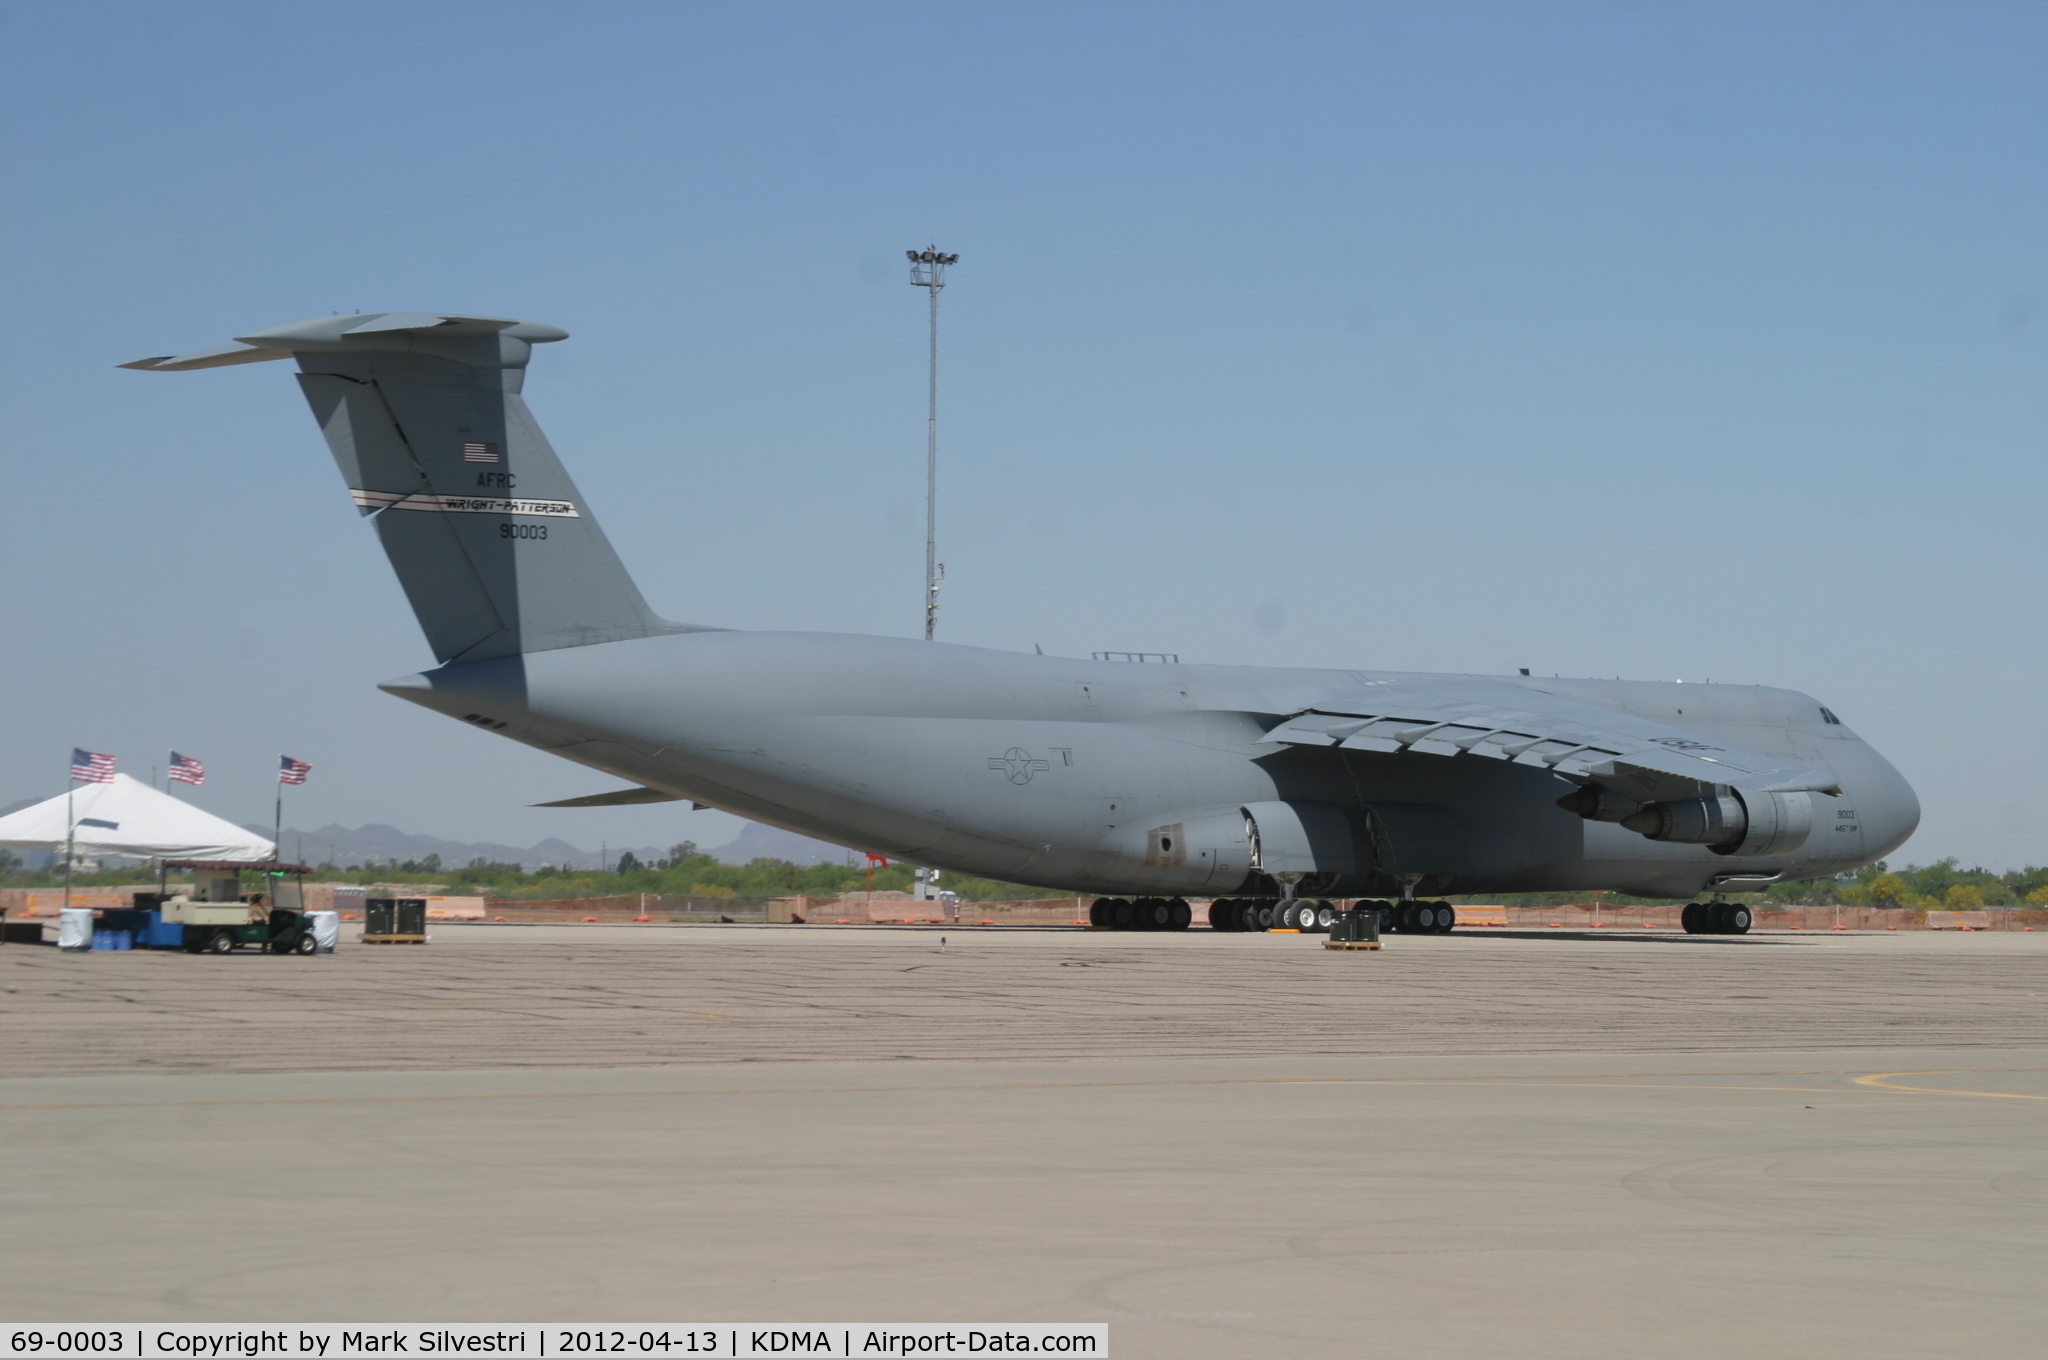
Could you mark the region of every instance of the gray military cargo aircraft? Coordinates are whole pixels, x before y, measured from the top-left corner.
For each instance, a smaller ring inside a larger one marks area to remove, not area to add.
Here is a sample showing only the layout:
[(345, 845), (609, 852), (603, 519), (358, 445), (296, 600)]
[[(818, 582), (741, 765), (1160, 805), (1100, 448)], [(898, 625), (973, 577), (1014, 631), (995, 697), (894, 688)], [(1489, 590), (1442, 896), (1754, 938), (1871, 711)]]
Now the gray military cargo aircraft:
[(1720, 895), (1850, 870), (1896, 849), (1918, 825), (1918, 801), (1903, 777), (1824, 706), (1801, 693), (1764, 687), (1067, 659), (889, 637), (739, 630), (666, 621), (647, 606), (520, 396), (533, 345), (567, 338), (555, 327), (488, 317), (393, 312), (330, 316), (257, 331), (224, 349), (123, 365), (172, 372), (289, 357), (360, 513), (372, 521), (440, 665), (381, 687), (411, 702), (623, 779), (632, 787), (548, 806), (601, 806), (685, 799), (832, 842), (940, 869), (1109, 897), (1104, 922), (1185, 927), (1188, 896), (1227, 898), (1211, 922), (1227, 929), (1296, 922), (1315, 896), (1379, 899), (1393, 929), (1446, 931), (1453, 914), (1425, 895), (1599, 889), (1670, 898), (1715, 894), (1687, 911), (1688, 930), (1746, 931), (1749, 916)]

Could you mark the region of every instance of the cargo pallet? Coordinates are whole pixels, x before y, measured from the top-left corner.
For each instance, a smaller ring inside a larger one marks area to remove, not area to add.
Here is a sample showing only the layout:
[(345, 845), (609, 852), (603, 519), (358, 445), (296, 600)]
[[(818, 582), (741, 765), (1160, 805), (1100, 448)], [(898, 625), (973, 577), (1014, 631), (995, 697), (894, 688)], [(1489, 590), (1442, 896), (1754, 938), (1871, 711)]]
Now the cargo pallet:
[(1323, 948), (1327, 950), (1348, 951), (1374, 951), (1379, 950), (1383, 947), (1378, 940), (1364, 941), (1348, 941), (1330, 940), (1323, 943)]
[(429, 941), (426, 934), (380, 934), (374, 935), (365, 933), (359, 937), (361, 943), (370, 944), (423, 944)]

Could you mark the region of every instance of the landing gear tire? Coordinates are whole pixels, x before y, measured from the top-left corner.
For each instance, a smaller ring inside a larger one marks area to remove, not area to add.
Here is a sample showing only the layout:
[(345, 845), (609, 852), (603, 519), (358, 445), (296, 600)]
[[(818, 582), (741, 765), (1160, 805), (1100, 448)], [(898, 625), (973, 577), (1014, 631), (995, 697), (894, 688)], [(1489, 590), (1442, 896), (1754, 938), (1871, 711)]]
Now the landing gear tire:
[(1184, 931), (1190, 928), (1192, 920), (1192, 908), (1186, 900), (1176, 898), (1168, 903), (1169, 917), (1167, 929), (1174, 931)]
[(1275, 928), (1277, 903), (1269, 901), (1262, 901), (1257, 908), (1255, 916), (1256, 925), (1251, 928), (1261, 932), (1269, 931)]
[(1174, 917), (1172, 904), (1164, 899), (1151, 898), (1142, 900), (1140, 907), (1140, 928), (1149, 931), (1161, 931), (1171, 929)]
[(1135, 906), (1130, 900), (1116, 899), (1112, 902), (1110, 924), (1111, 928), (1117, 930), (1130, 930), (1136, 927), (1137, 915)]
[(1316, 927), (1317, 933), (1329, 934), (1338, 914), (1334, 906), (1327, 902), (1320, 902), (1317, 907), (1316, 918)]
[(1707, 912), (1704, 903), (1689, 903), (1681, 909), (1681, 927), (1686, 934), (1693, 935), (1708, 933)]
[(1724, 933), (1735, 935), (1745, 935), (1749, 932), (1752, 922), (1752, 916), (1749, 908), (1737, 903), (1729, 908), (1724, 918), (1726, 925)]
[(1448, 935), (1454, 932), (1456, 921), (1456, 912), (1454, 907), (1446, 902), (1438, 901), (1436, 905), (1437, 916), (1434, 933), (1441, 935)]
[(1401, 903), (1398, 912), (1396, 931), (1402, 934), (1423, 933), (1425, 923), (1421, 914), (1423, 905), (1410, 901)]

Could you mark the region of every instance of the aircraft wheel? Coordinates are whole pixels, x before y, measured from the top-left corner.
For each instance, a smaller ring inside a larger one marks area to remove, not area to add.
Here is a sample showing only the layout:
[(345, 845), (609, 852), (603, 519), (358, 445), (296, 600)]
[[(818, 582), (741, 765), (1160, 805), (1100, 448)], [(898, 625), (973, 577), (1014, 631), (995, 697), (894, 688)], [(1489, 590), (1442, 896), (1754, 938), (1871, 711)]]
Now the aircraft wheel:
[(1397, 932), (1402, 934), (1421, 933), (1424, 927), (1420, 904), (1409, 900), (1400, 904), (1397, 910)]
[(1261, 901), (1256, 910), (1254, 930), (1263, 932), (1275, 928), (1275, 918), (1278, 903), (1274, 901)]
[(1456, 923), (1455, 907), (1447, 902), (1440, 901), (1436, 904), (1437, 910), (1436, 934), (1449, 935), (1454, 931)]
[(1114, 930), (1130, 930), (1136, 927), (1136, 908), (1131, 901), (1123, 899), (1112, 899), (1110, 926)]
[(1152, 898), (1144, 900), (1141, 912), (1141, 928), (1150, 931), (1162, 931), (1172, 928), (1173, 914), (1171, 903), (1164, 899)]
[(1089, 926), (1100, 927), (1107, 925), (1106, 899), (1098, 898), (1091, 902), (1088, 913)]
[(1167, 928), (1174, 931), (1184, 931), (1190, 928), (1192, 920), (1192, 910), (1190, 904), (1183, 899), (1175, 898), (1168, 904), (1170, 916)]
[(1317, 909), (1317, 933), (1329, 933), (1338, 915), (1336, 908), (1328, 902), (1320, 902)]
[(1705, 933), (1703, 918), (1702, 903), (1689, 903), (1681, 909), (1681, 925), (1685, 934), (1694, 935)]
[(1745, 935), (1749, 932), (1752, 922), (1752, 914), (1748, 907), (1738, 904), (1730, 907), (1725, 917), (1727, 924), (1725, 933), (1736, 935)]

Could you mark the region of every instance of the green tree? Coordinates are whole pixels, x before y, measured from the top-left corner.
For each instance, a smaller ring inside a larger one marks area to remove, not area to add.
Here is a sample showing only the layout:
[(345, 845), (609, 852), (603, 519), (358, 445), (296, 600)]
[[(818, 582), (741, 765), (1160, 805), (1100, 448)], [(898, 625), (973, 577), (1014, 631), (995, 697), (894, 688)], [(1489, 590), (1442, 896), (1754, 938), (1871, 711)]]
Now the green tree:
[(1981, 909), (1985, 904), (1984, 894), (1975, 884), (1957, 883), (1948, 887), (1944, 901), (1950, 910), (1970, 910)]
[(1898, 875), (1886, 873), (1878, 876), (1869, 883), (1866, 890), (1873, 901), (1884, 907), (1898, 907), (1903, 906), (1911, 893), (1906, 884)]
[(630, 849), (622, 852), (617, 863), (615, 872), (620, 875), (624, 875), (638, 871), (642, 868), (641, 863)]

